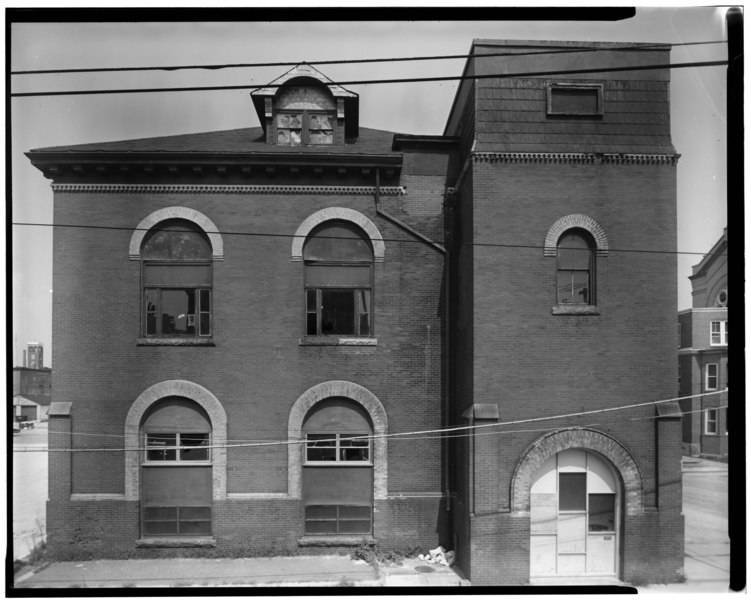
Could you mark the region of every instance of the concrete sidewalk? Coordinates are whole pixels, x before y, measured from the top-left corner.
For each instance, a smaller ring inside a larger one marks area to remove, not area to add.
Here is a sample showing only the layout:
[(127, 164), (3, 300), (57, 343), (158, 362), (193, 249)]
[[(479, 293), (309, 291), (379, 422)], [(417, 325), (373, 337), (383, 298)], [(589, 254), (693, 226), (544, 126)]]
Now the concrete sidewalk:
[(417, 559), (405, 559), (401, 566), (379, 566), (378, 571), (363, 561), (355, 561), (345, 556), (304, 556), (299, 557), (219, 559), (162, 559), (106, 560), (52, 563), (18, 573), (13, 584), (15, 589), (66, 588), (216, 587), (328, 587), (337, 586), (376, 587), (407, 586), (440, 587), (470, 585), (451, 568), (438, 565), (429, 565)]

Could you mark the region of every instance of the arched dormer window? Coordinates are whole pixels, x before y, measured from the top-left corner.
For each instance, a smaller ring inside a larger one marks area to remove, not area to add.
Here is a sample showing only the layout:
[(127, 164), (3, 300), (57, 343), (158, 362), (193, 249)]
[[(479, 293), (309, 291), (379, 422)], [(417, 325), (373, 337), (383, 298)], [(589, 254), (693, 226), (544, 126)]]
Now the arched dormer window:
[(330, 145), (334, 143), (336, 124), (336, 103), (330, 91), (317, 81), (306, 78), (295, 78), (279, 90), (273, 102), (274, 112), (274, 123), (276, 130), (276, 144), (281, 145)]
[(306, 311), (305, 332), (307, 336), (351, 336), (368, 337), (373, 335), (372, 285), (373, 279), (373, 250), (367, 235), (357, 225), (344, 221), (328, 221), (315, 228), (307, 238), (303, 248), (305, 303)]
[(143, 335), (148, 338), (171, 338), (210, 337), (212, 333), (212, 250), (207, 235), (192, 222), (180, 219), (169, 219), (159, 223), (146, 234), (141, 247), (143, 319), (142, 326)]
[(562, 305), (595, 305), (594, 277), (595, 273), (595, 243), (590, 234), (582, 229), (572, 229), (563, 233), (559, 239), (557, 246), (557, 304)]

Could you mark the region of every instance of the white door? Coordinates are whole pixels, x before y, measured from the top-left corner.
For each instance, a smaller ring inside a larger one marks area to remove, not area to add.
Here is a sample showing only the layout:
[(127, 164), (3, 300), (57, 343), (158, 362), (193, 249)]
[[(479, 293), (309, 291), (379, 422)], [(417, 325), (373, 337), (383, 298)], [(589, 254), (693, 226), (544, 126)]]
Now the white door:
[(596, 454), (577, 449), (561, 451), (545, 462), (534, 477), (531, 487), (531, 507), (530, 574), (534, 576), (551, 575), (616, 575), (619, 497), (616, 479), (610, 466)]

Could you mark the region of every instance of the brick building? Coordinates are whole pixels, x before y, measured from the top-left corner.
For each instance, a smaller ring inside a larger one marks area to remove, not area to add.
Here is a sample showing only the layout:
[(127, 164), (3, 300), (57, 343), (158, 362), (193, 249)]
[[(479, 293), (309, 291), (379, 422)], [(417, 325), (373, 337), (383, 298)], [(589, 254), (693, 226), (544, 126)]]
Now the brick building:
[[(680, 424), (677, 407), (663, 404), (531, 423), (517, 421), (626, 406), (674, 396), (676, 264), (673, 255), (628, 253), (611, 249), (676, 248), (675, 152), (669, 138), (668, 69), (559, 76), (525, 76), (466, 79), (461, 83), (443, 135), (421, 137), (360, 128), (357, 94), (338, 86), (312, 67), (302, 64), (251, 95), (260, 128), (32, 150), (27, 156), (53, 183), (56, 223), (88, 224), (89, 230), (56, 228), (54, 253), (56, 397), (51, 413), (51, 442), (74, 453), (51, 453), (47, 543), (56, 554), (118, 555), (136, 549), (193, 546), (277, 551), (357, 544), (364, 538), (388, 547), (455, 548), (459, 565), (475, 585), (536, 583), (570, 575), (669, 582), (678, 578), (683, 558), (683, 519), (680, 513)], [(465, 76), (668, 62), (670, 48), (584, 43), (572, 59), (573, 43), (475, 41)], [(634, 298), (635, 290), (656, 290), (649, 307)], [(444, 427), (458, 428), (449, 440), (434, 433)], [(521, 56), (481, 58), (501, 51)], [(98, 447), (118, 452), (74, 452)]]
[(690, 278), (692, 286), (692, 308), (678, 312), (680, 337), (679, 360), (679, 397), (696, 396), (680, 401), (683, 414), (683, 450), (685, 454), (727, 458), (728, 452), (728, 393), (721, 391), (728, 387), (728, 292), (727, 269), (727, 229), (699, 264), (694, 266)]

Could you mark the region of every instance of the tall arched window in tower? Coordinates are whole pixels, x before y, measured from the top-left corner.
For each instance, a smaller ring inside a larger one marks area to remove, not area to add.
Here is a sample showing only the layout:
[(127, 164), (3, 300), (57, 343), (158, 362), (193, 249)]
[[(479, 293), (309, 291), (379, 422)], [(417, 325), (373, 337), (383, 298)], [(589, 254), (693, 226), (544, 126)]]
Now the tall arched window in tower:
[(308, 237), (303, 248), (305, 301), (305, 333), (309, 336), (355, 336), (368, 337), (373, 335), (372, 289), (373, 285), (373, 250), (366, 234), (356, 225), (343, 221), (328, 221), (315, 229)]
[(572, 304), (595, 305), (595, 242), (587, 231), (578, 228), (568, 230), (562, 234), (558, 241), (557, 248), (557, 304)]
[(212, 335), (212, 250), (207, 236), (200, 228), (187, 220), (172, 219), (161, 222), (145, 236), (141, 250), (142, 268), (143, 336), (148, 337), (207, 337)]

